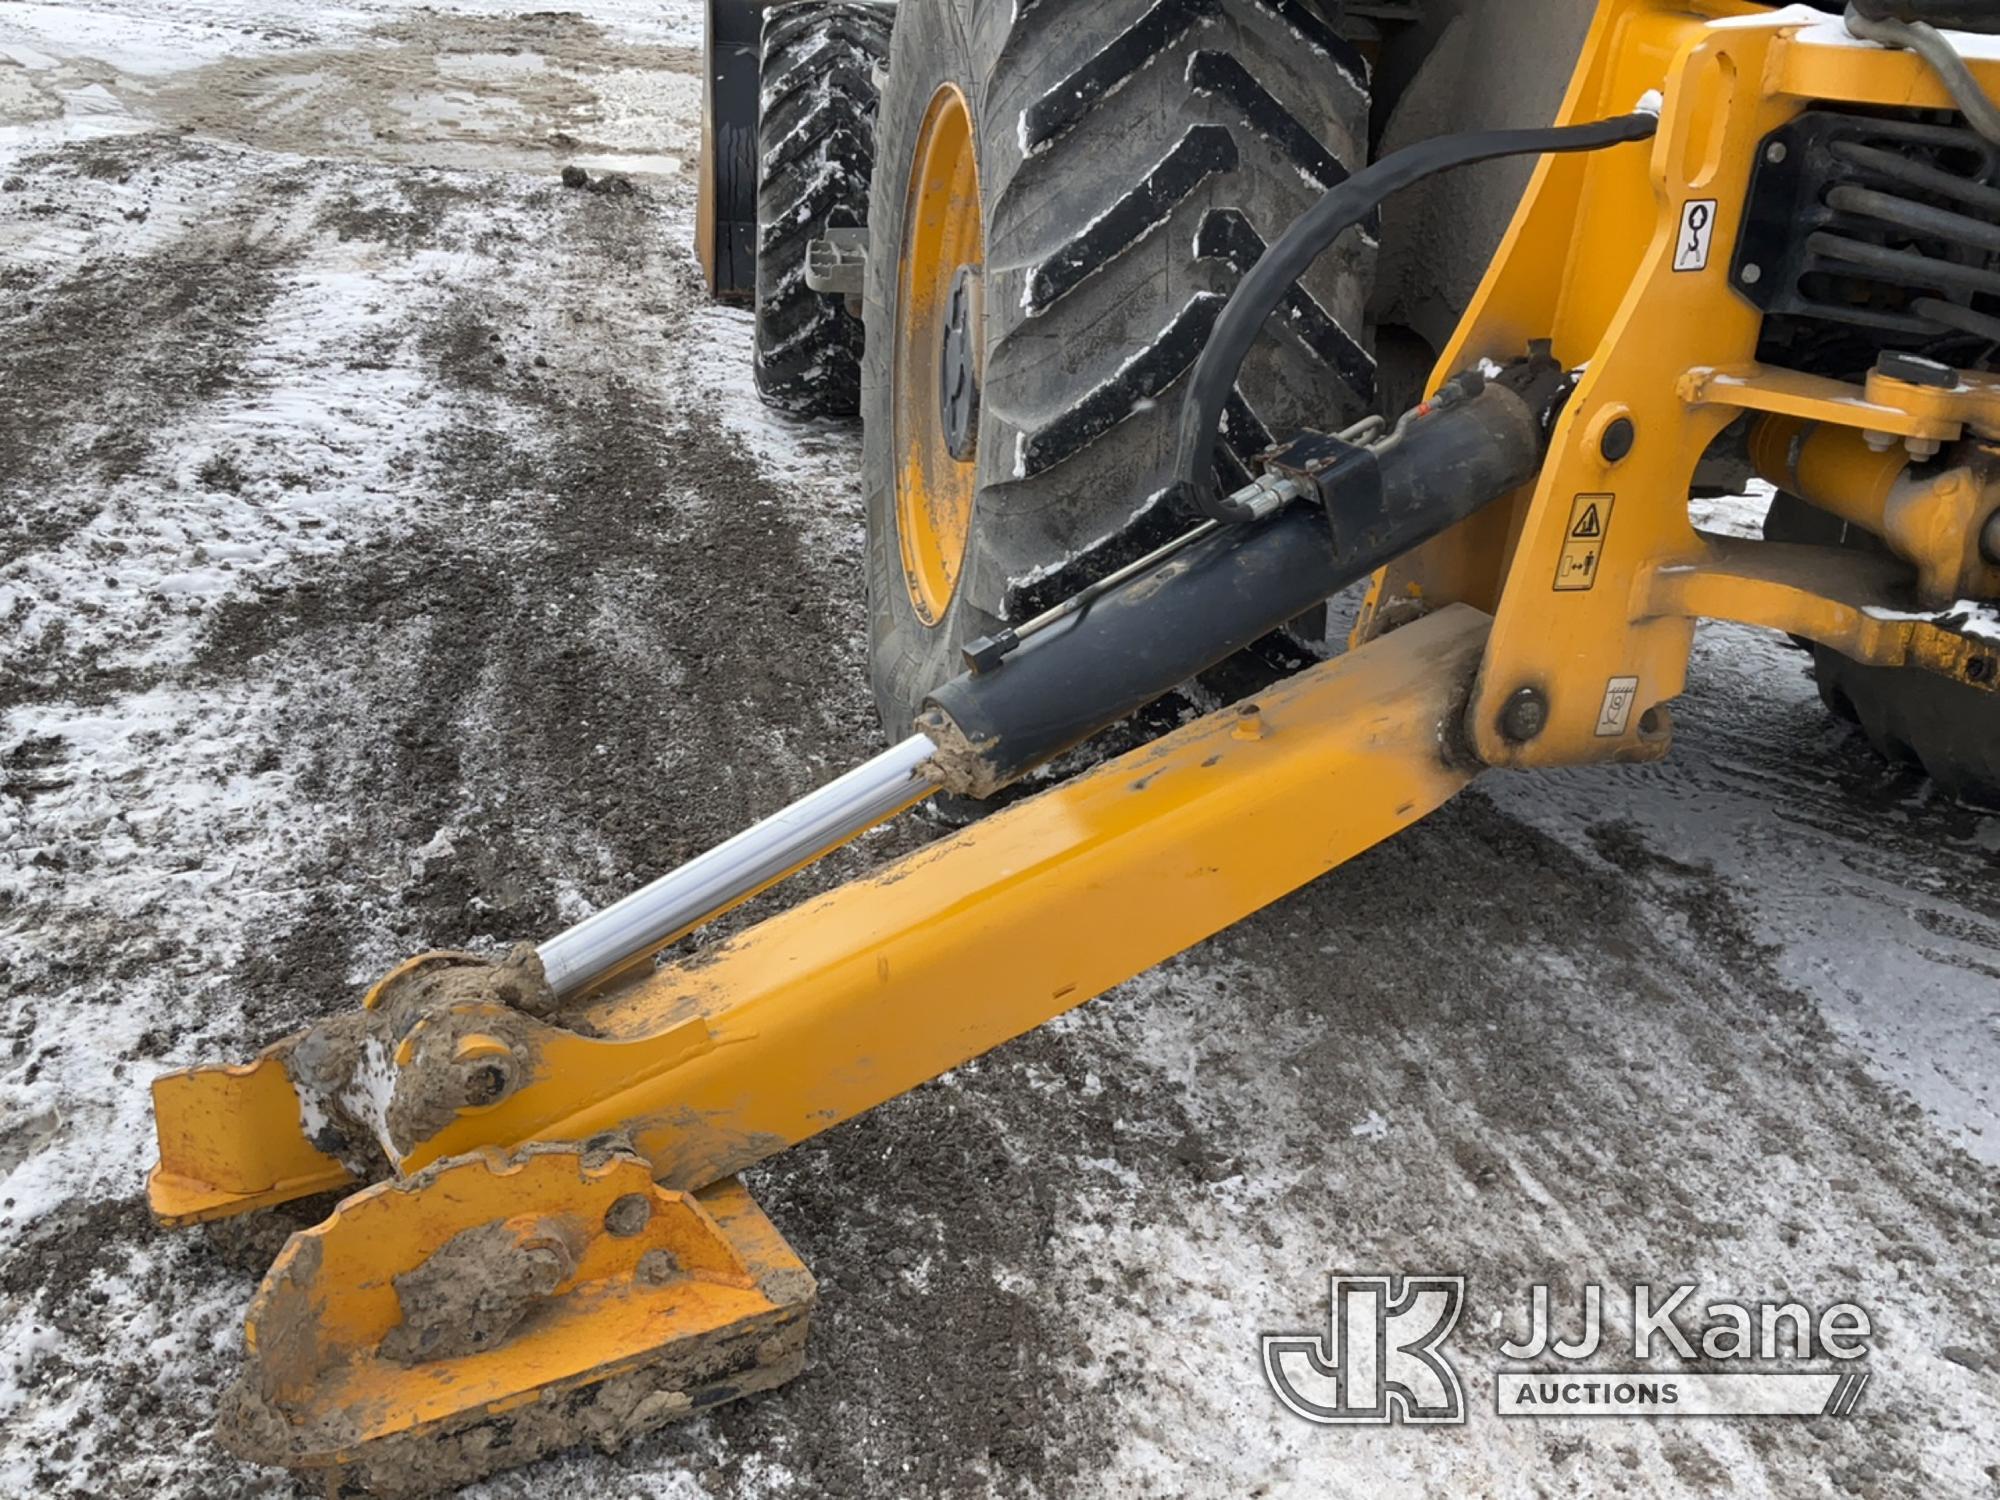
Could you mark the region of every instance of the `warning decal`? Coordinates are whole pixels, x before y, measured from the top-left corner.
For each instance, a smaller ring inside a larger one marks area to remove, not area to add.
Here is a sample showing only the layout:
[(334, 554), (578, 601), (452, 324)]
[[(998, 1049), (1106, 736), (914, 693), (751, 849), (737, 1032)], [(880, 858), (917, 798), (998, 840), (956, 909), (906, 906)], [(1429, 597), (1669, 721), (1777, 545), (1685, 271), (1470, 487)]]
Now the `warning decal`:
[(1679, 237), (1672, 267), (1675, 272), (1697, 272), (1707, 269), (1714, 234), (1717, 200), (1690, 200), (1684, 204), (1681, 216)]
[(1597, 576), (1603, 545), (1610, 525), (1615, 496), (1608, 494), (1580, 494), (1573, 502), (1564, 543), (1553, 587), (1558, 591), (1586, 591), (1593, 587)]
[(1609, 679), (1595, 730), (1596, 737), (1621, 737), (1627, 732), (1639, 685), (1639, 679), (1633, 675)]

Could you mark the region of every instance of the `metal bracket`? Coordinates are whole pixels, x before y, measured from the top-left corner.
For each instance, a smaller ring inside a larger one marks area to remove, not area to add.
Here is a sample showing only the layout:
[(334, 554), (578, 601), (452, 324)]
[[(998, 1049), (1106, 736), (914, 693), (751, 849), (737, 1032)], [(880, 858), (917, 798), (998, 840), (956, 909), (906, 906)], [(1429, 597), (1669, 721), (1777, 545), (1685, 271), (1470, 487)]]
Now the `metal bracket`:
[(784, 1382), (801, 1371), (816, 1286), (803, 1264), (733, 1177), (693, 1194), (657, 1187), (646, 1161), (610, 1137), (588, 1143), (546, 1143), (456, 1157), (416, 1176), (350, 1195), (323, 1224), (292, 1237), (260, 1287), (246, 1320), (244, 1372), (222, 1403), (217, 1436), (238, 1456), (325, 1477), (329, 1494), (432, 1495), (588, 1437), (608, 1451), (667, 1423)]
[(809, 242), (804, 273), (807, 285), (817, 292), (845, 297), (848, 312), (857, 318), (861, 316), (868, 257), (869, 232), (866, 227), (828, 228), (825, 235)]

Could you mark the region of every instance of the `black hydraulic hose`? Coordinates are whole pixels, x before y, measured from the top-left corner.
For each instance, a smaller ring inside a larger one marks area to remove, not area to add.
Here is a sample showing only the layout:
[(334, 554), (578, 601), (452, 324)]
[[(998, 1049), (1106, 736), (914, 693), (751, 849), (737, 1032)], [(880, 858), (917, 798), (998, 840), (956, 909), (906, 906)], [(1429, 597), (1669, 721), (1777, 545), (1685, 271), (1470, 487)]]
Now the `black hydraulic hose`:
[(1941, 28), (1989, 33), (2000, 32), (2000, 0), (1852, 0), (1852, 9), (1867, 20), (1926, 24)]
[(2000, 190), (1911, 159), (1897, 152), (1870, 146), (1858, 141), (1835, 140), (1828, 147), (1834, 155), (1879, 177), (1885, 177), (1904, 186), (1930, 191), (1980, 210), (1990, 218), (2000, 220)]
[[(1889, 47), (1909, 49), (1930, 64), (1972, 128), (1989, 141), (2000, 144), (2000, 106), (1986, 94), (1951, 40), (1936, 28), (1940, 25), (1975, 28), (1989, 33), (2000, 29), (2000, 5), (1993, 0), (1974, 6), (1930, 6), (1870, 4), (1863, 0), (1852, 0), (1845, 12), (1845, 26), (1853, 36)], [(1907, 17), (1899, 12), (1918, 12)]]
[(1251, 513), (1217, 492), (1211, 475), (1223, 412), (1244, 362), (1265, 324), (1295, 282), (1327, 248), (1395, 192), (1436, 173), (1495, 158), (1595, 150), (1651, 138), (1658, 129), (1657, 113), (1643, 111), (1586, 124), (1530, 129), (1467, 132), (1434, 138), (1389, 154), (1336, 185), (1281, 234), (1250, 270), (1230, 297), (1194, 367), (1180, 413), (1173, 488), (1209, 518), (1233, 524), (1251, 519)]
[(1988, 252), (2000, 252), (2000, 223), (1939, 208), (1932, 205), (1852, 184), (1841, 184), (1825, 194), (1826, 205), (1840, 211), (1884, 221), (1898, 227), (1932, 235)]

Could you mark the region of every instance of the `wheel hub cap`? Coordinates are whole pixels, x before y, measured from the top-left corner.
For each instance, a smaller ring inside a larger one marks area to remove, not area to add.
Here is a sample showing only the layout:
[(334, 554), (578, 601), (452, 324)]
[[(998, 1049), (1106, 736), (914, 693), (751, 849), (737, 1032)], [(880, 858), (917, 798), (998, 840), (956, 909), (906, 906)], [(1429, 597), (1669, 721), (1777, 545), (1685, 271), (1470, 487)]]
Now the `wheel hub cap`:
[(954, 460), (965, 463), (975, 458), (979, 397), (972, 344), (975, 328), (974, 304), (978, 291), (976, 270), (969, 266), (960, 266), (949, 294), (940, 363), (940, 412), (947, 447)]

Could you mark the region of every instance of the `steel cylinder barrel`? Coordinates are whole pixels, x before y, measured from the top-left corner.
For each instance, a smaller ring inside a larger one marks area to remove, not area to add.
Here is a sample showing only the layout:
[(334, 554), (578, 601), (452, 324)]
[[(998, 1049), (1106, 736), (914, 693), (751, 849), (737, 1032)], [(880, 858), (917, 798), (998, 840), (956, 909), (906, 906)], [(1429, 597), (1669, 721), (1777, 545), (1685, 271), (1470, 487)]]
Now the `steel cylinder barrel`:
[(1121, 585), (1039, 634), (990, 670), (962, 674), (930, 695), (918, 726), (939, 745), (938, 765), (951, 792), (984, 797), (1295, 618), (1390, 560), (1532, 479), (1540, 467), (1552, 407), (1563, 387), (1563, 373), (1549, 360), (1524, 361), (1481, 389), (1413, 419), (1389, 443), (1364, 449), (1321, 438), (1311, 445), (1314, 465), (1298, 472), (1319, 488), (1324, 504), (1297, 504), (1265, 523), (1228, 528), (1188, 547), (1156, 568)]

